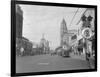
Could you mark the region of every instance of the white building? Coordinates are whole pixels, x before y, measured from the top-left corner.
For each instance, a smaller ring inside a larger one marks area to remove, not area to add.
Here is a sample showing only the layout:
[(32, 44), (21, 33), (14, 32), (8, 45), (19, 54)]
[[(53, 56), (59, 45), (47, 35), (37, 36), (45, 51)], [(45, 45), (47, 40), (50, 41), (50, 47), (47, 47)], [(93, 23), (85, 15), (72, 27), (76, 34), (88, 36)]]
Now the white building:
[(61, 46), (66, 46), (64, 45), (68, 46), (72, 46), (77, 40), (78, 30), (72, 29), (73, 30), (68, 30), (67, 25), (65, 20), (63, 19), (61, 23), (61, 33), (60, 31), (61, 37)]

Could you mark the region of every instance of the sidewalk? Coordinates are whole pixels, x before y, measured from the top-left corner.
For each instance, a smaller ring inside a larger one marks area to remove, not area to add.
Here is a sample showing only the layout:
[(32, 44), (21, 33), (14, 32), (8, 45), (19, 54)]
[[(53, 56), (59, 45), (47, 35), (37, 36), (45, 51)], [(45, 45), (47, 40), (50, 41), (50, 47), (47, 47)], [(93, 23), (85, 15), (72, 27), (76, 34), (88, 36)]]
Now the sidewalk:
[(77, 59), (86, 60), (85, 55), (85, 54), (80, 55), (76, 55), (73, 53), (70, 54), (71, 58)]
[[(74, 55), (74, 53), (72, 53), (70, 54), (71, 58), (75, 59), (86, 60), (85, 55), (86, 54), (78, 55)], [(92, 69), (96, 68), (95, 67), (95, 61), (93, 57), (90, 57), (88, 62), (87, 60), (88, 64), (89, 62), (89, 67)]]

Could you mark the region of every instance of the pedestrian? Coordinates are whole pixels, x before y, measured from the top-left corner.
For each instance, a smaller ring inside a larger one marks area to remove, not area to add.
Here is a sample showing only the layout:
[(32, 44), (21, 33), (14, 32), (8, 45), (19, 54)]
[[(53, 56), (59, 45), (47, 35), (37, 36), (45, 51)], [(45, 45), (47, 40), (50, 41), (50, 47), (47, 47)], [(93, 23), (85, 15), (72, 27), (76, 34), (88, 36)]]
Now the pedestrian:
[(22, 47), (20, 49), (21, 55), (22, 57), (24, 50), (24, 48)]

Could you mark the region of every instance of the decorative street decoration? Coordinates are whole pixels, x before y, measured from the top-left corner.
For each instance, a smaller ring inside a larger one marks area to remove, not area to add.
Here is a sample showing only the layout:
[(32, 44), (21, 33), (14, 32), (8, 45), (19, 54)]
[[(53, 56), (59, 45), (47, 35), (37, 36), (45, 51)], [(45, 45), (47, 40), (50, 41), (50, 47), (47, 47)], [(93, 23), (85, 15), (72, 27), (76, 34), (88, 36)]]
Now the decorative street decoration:
[(81, 21), (86, 21), (86, 17), (87, 18), (84, 14), (81, 19), (83, 20)]
[(92, 21), (93, 17), (89, 15), (87, 19), (89, 20), (87, 21)]
[(82, 36), (87, 39), (88, 39), (92, 36), (92, 32), (90, 28), (84, 28), (82, 31)]

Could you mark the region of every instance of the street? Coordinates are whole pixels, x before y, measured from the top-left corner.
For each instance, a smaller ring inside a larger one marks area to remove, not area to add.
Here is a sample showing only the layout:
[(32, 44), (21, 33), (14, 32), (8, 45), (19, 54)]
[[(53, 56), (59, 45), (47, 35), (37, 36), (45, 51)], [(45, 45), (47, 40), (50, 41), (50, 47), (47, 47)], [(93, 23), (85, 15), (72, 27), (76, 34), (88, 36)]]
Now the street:
[(34, 72), (49, 71), (64, 70), (70, 70), (85, 69), (89, 69), (89, 65), (87, 61), (83, 59), (79, 58), (71, 57), (67, 57), (63, 58), (63, 57), (56, 55), (52, 56), (49, 54), (45, 54), (47, 55), (40, 55), (34, 56), (30, 56), (16, 57), (16, 73), (21, 73)]

